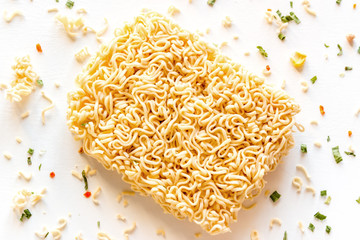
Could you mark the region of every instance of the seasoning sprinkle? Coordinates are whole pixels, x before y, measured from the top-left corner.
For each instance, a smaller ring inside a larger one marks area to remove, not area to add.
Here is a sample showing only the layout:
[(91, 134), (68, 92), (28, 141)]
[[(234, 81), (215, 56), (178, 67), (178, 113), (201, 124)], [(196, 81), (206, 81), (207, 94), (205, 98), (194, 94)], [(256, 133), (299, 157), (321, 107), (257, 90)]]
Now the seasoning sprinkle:
[(340, 5), (342, 0), (336, 0), (336, 4)]
[(326, 196), (327, 194), (327, 190), (322, 190), (320, 193), (321, 196)]
[(339, 53), (336, 55), (341, 56), (343, 54), (342, 47), (338, 44), (337, 43), (338, 50), (339, 48)]
[(274, 202), (278, 201), (281, 196), (277, 191), (275, 191), (270, 195), (270, 199)]
[(42, 49), (40, 44), (38, 43), (37, 42), (36, 47), (37, 51), (40, 53), (42, 53)]
[(353, 68), (349, 66), (345, 66), (345, 71), (349, 71), (353, 70)]
[(209, 6), (213, 6), (215, 4), (216, 0), (208, 0), (207, 3)]
[(257, 48), (258, 48), (261, 55), (265, 57), (268, 57), (268, 55), (265, 50), (264, 50), (262, 46), (257, 46)]
[(287, 232), (285, 231), (284, 233), (283, 240), (287, 240)]
[(84, 180), (85, 186), (84, 185), (85, 190), (88, 190), (88, 183), (87, 178), (85, 172), (85, 170), (82, 171), (82, 176)]
[(310, 80), (312, 83), (313, 85), (317, 80), (317, 76), (315, 76), (310, 79)]
[(318, 212), (313, 216), (316, 218), (322, 221), (323, 220), (324, 220), (328, 217), (324, 215), (319, 212)]
[(301, 144), (300, 149), (302, 153), (307, 153), (307, 145), (305, 144)]
[(352, 152), (345, 151), (343, 152), (347, 155), (356, 157), (356, 155)]
[(324, 108), (321, 104), (319, 107), (321, 115), (324, 115), (325, 113)]
[(283, 40), (287, 37), (285, 35), (280, 32), (278, 36), (278, 38), (281, 40)]
[(331, 47), (325, 43), (324, 42), (324, 46), (327, 48)]
[(32, 165), (32, 162), (31, 157), (28, 157), (27, 160), (28, 165)]
[(20, 221), (23, 221), (23, 219), (25, 216), (28, 220), (32, 215), (30, 211), (29, 210), (29, 209), (25, 209), (20, 218)]
[(41, 87), (43, 87), (44, 84), (42, 80), (40, 79), (36, 80), (36, 83)]
[(332, 150), (333, 156), (337, 164), (339, 163), (343, 160), (340, 154), (339, 150), (339, 146), (335, 146), (337, 147), (333, 147)]
[(54, 178), (55, 177), (55, 173), (53, 172), (51, 172), (50, 175), (51, 178)]
[(356, 202), (360, 204), (360, 196), (356, 201)]
[(40, 164), (38, 168), (40, 172), (42, 165), (43, 164)]
[(327, 137), (327, 142), (330, 142), (330, 136)]
[(47, 236), (49, 235), (49, 233), (48, 231), (44, 237), (44, 239), (48, 237)]
[(290, 7), (293, 8), (293, 3), (294, 2), (290, 1)]
[(330, 234), (331, 230), (331, 227), (327, 225), (325, 230), (326, 232), (326, 233)]
[(72, 9), (74, 5), (74, 1), (68, 0), (65, 5), (70, 9)]
[(328, 205), (329, 205), (331, 201), (331, 197), (329, 196), (328, 196), (324, 203)]
[(88, 191), (84, 193), (84, 196), (87, 198), (91, 197), (91, 192)]
[(33, 155), (34, 151), (34, 149), (30, 148), (29, 148), (27, 153), (31, 155)]
[(315, 229), (315, 227), (311, 222), (308, 227), (308, 229), (310, 229), (313, 233)]

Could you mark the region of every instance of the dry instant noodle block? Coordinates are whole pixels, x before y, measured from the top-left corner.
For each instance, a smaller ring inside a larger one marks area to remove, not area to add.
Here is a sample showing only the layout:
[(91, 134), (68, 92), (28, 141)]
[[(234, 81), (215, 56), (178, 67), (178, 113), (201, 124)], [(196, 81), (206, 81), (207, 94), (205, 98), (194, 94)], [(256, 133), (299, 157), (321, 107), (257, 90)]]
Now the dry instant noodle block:
[(116, 30), (114, 39), (109, 43), (101, 46), (100, 50), (78, 76), (76, 80), (79, 86), (77, 90), (69, 93), (68, 124), (77, 139), (82, 139), (84, 152), (100, 161), (105, 168), (115, 170), (122, 174), (123, 180), (131, 184), (133, 190), (152, 197), (167, 212), (180, 219), (186, 218), (198, 224), (211, 235), (229, 231), (229, 224), (235, 220), (244, 200), (250, 199), (259, 194), (264, 185), (263, 175), (275, 168), (281, 159), (293, 145), (292, 127), (295, 123), (294, 115), (300, 111), (299, 106), (282, 90), (278, 90), (264, 84), (264, 80), (248, 72), (239, 65), (219, 53), (218, 49), (200, 40), (198, 35), (188, 32), (160, 14), (153, 12), (145, 12), (123, 27)]

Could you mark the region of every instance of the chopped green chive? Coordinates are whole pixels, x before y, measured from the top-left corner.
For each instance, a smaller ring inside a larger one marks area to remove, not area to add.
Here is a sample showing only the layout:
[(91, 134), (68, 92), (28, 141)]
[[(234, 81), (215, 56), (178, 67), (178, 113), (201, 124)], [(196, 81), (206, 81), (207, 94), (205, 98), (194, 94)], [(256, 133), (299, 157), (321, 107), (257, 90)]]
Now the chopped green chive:
[(56, 2), (59, 2), (59, 0), (56, 0)]
[(310, 80), (312, 83), (313, 85), (317, 80), (317, 76), (315, 76), (310, 79)]
[(265, 57), (268, 57), (268, 55), (265, 50), (264, 50), (262, 46), (257, 46), (257, 48), (258, 48), (261, 55)]
[(349, 66), (345, 66), (345, 71), (349, 71), (353, 70), (353, 68)]
[(336, 0), (336, 4), (340, 5), (342, 0)]
[(301, 147), (300, 148), (302, 153), (307, 153), (307, 148), (306, 144), (301, 144)]
[(32, 162), (31, 157), (28, 157), (27, 161), (28, 165), (32, 165)]
[(330, 142), (330, 136), (327, 137), (327, 142)]
[(42, 164), (40, 164), (38, 168), (39, 168), (39, 172), (41, 170)]
[(321, 221), (326, 219), (326, 216), (322, 214), (319, 212), (318, 212), (313, 216), (316, 218), (320, 220), (321, 220)]
[(287, 240), (287, 232), (285, 231), (284, 233), (283, 240)]
[(100, 221), (97, 221), (97, 225), (99, 229), (100, 227)]
[(326, 196), (327, 194), (327, 190), (322, 190), (320, 193), (321, 196)]
[(281, 196), (277, 191), (275, 191), (270, 195), (270, 199), (274, 202), (278, 201)]
[(356, 155), (352, 152), (350, 152), (344, 151), (345, 154), (348, 155), (356, 157)]
[(207, 3), (209, 6), (213, 6), (215, 4), (216, 0), (208, 0)]
[(333, 147), (332, 150), (333, 155), (335, 160), (337, 164), (341, 162), (343, 160), (340, 154), (339, 150), (339, 146), (335, 146), (337, 147)]
[(327, 225), (326, 228), (325, 232), (326, 230), (326, 234), (327, 232), (329, 234), (331, 231), (331, 227)]
[(313, 233), (315, 229), (315, 227), (311, 222), (308, 227), (308, 229), (310, 229)]
[(360, 54), (360, 45), (357, 52)]
[(290, 12), (290, 15), (293, 20), (298, 24), (301, 23), (301, 22), (298, 17), (293, 13), (295, 12)]
[(28, 154), (33, 155), (34, 151), (34, 149), (30, 148), (28, 150)]
[(44, 85), (42, 80), (40, 79), (39, 79), (36, 81), (39, 86), (42, 87), (44, 86), (42, 85)]
[(68, 0), (65, 5), (70, 9), (72, 9), (74, 5), (74, 1)]
[(328, 205), (329, 205), (331, 201), (331, 197), (329, 196), (328, 196), (324, 203)]
[(48, 231), (44, 237), (44, 240), (49, 234), (49, 233)]
[(360, 204), (360, 196), (356, 201), (356, 202)]
[(82, 123), (81, 126), (84, 127), (89, 123)]
[(20, 218), (20, 221), (23, 221), (23, 219), (25, 216), (28, 220), (32, 215), (30, 211), (29, 210), (29, 209), (25, 209)]
[(343, 54), (342, 47), (338, 44), (337, 43), (338, 50), (339, 48), (339, 53), (336, 55), (341, 56)]
[(290, 7), (293, 8), (293, 3), (294, 2), (290, 1)]
[(327, 48), (331, 47), (325, 43), (324, 42), (324, 46)]
[(82, 176), (84, 180), (85, 184), (85, 188), (84, 186), (85, 190), (88, 190), (88, 182), (86, 177), (85, 170), (82, 171)]
[(287, 37), (281, 33), (279, 33), (278, 38), (281, 40), (283, 40)]

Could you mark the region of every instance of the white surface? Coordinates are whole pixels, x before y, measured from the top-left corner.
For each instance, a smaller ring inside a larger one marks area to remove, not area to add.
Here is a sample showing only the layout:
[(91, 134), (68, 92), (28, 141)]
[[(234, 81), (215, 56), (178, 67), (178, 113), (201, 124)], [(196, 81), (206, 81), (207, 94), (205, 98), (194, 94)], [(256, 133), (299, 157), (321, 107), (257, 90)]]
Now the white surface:
[[(184, 0), (123, 1), (115, 0), (93, 1), (75, 0), (75, 7), (71, 10), (65, 9), (65, 0), (29, 1), (0, 0), (0, 10), (21, 10), (25, 17), (17, 17), (9, 25), (0, 18), (0, 82), (9, 83), (13, 77), (11, 67), (15, 57), (30, 54), (35, 70), (44, 82), (43, 90), (55, 101), (56, 108), (46, 113), (46, 126), (41, 124), (41, 110), (49, 103), (41, 97), (39, 88), (21, 103), (10, 103), (4, 99), (5, 91), (0, 92), (0, 152), (9, 151), (15, 156), (10, 161), (0, 155), (0, 203), (0, 239), (36, 239), (34, 232), (39, 231), (45, 226), (50, 229), (56, 226), (59, 218), (64, 217), (69, 221), (63, 233), (63, 239), (72, 239), (81, 231), (85, 239), (96, 239), (97, 221), (101, 222), (100, 230), (106, 232), (115, 239), (124, 239), (122, 232), (136, 220), (138, 227), (129, 239), (163, 239), (155, 234), (157, 228), (164, 228), (168, 239), (194, 239), (194, 233), (201, 230), (196, 224), (177, 220), (172, 215), (166, 214), (151, 199), (138, 196), (128, 197), (129, 205), (126, 209), (115, 200), (118, 193), (129, 188), (116, 173), (107, 171), (94, 160), (77, 153), (81, 143), (74, 141), (66, 126), (66, 93), (74, 87), (73, 80), (82, 67), (74, 60), (74, 52), (86, 45), (93, 53), (99, 48), (94, 35), (80, 36), (74, 41), (68, 38), (62, 27), (55, 22), (53, 13), (47, 13), (47, 8), (58, 7), (61, 13), (75, 15), (76, 9), (84, 8), (89, 12), (85, 17), (87, 23), (97, 29), (103, 26), (103, 17), (109, 18), (110, 27), (105, 39), (111, 39), (114, 27), (121, 26), (125, 20), (130, 20), (145, 7), (165, 13), (172, 3), (182, 11), (173, 18), (186, 29), (204, 31), (209, 27), (212, 31), (204, 39), (217, 43), (228, 40), (229, 46), (224, 48), (224, 53), (240, 62), (250, 70), (260, 74), (267, 64), (271, 66), (272, 74), (268, 79), (269, 83), (280, 85), (283, 79), (287, 82), (287, 91), (300, 103), (302, 110), (297, 119), (307, 130), (303, 133), (295, 133), (296, 145), (275, 172), (266, 176), (268, 183), (264, 190), (278, 190), (283, 196), (275, 205), (263, 193), (255, 199), (257, 205), (254, 209), (240, 212), (238, 223), (232, 224), (232, 233), (216, 236), (209, 236), (204, 232), (201, 239), (219, 240), (224, 239), (250, 239), (251, 229), (258, 229), (261, 239), (282, 239), (285, 229), (289, 239), (355, 239), (359, 238), (360, 206), (355, 200), (360, 196), (360, 164), (359, 157), (353, 158), (343, 154), (350, 144), (359, 152), (359, 120), (354, 114), (360, 105), (360, 56), (356, 51), (360, 42), (360, 9), (352, 9), (353, 1), (343, 1), (340, 7), (334, 1), (312, 1), (311, 6), (317, 13), (317, 17), (311, 16), (304, 11), (300, 1), (295, 0), (293, 10), (301, 20), (301, 24), (290, 23), (283, 43), (277, 38), (276, 27), (267, 24), (263, 17), (266, 9), (280, 10), (284, 14), (290, 12), (289, 1), (243, 0), (218, 0), (213, 8), (209, 7), (204, 0), (193, 0), (192, 5)], [(19, 189), (25, 188), (31, 191), (39, 191), (45, 186), (49, 189), (42, 203), (31, 209), (33, 216), (22, 223), (11, 208), (12, 198)], [(89, 178), (89, 187), (92, 192), (100, 185), (103, 190), (99, 197), (100, 205), (96, 207), (91, 200), (83, 197), (83, 183), (74, 178), (70, 172), (77, 165), (80, 172), (87, 163), (98, 170), (98, 175)], [(297, 49), (309, 55), (302, 73), (297, 71), (289, 63), (290, 55)], [(301, 177), (306, 185), (314, 186), (317, 192), (315, 198), (308, 192), (296, 193), (290, 182), (295, 175)], [(332, 156), (331, 147), (339, 145), (344, 161), (337, 165)], [(308, 183), (303, 174), (295, 169), (296, 164), (304, 164), (313, 178)], [(30, 183), (16, 177), (19, 170), (34, 173)], [(333, 199), (328, 207), (318, 192), (325, 188)], [(228, 15), (234, 21), (231, 29), (223, 29), (220, 22)], [(269, 230), (269, 222), (272, 217), (279, 217), (284, 223)], [(35, 149), (32, 166), (27, 165), (27, 150), (30, 146)], [(351, 48), (345, 38), (346, 33), (356, 33), (355, 45)], [(269, 55), (267, 61), (257, 53), (256, 45), (262, 45)], [(315, 220), (313, 216), (318, 210), (328, 217), (322, 222)], [(303, 79), (310, 84), (308, 93), (302, 93), (300, 83)], [(299, 149), (302, 142), (308, 145), (308, 153), (302, 156)], [(338, 77), (344, 70), (344, 66), (351, 66), (355, 69), (346, 73), (344, 78)], [(116, 219), (118, 212), (127, 217), (126, 224)], [(22, 120), (19, 115), (28, 110), (32, 113), (27, 119)], [(298, 228), (298, 221), (302, 221), (306, 229), (303, 235)], [(337, 42), (343, 47), (343, 56), (337, 56)], [(36, 52), (35, 43), (40, 43), (43, 49), (42, 55)], [(314, 234), (306, 228), (311, 221), (316, 227)], [(326, 113), (323, 117), (319, 112), (320, 103), (324, 106)], [(308, 79), (318, 75), (318, 80), (313, 86)], [(323, 146), (319, 149), (313, 146), (314, 141), (320, 141)], [(325, 233), (325, 225), (331, 225), (331, 235)], [(318, 120), (319, 126), (310, 126), (310, 120)], [(24, 140), (20, 145), (14, 140), (19, 135)], [(38, 154), (42, 148), (48, 151), (41, 158)], [(50, 171), (55, 171), (56, 175), (54, 179), (49, 178)], [(61, 82), (61, 88), (55, 89), (54, 82)], [(347, 130), (353, 130), (353, 138), (347, 136)], [(252, 54), (248, 58), (243, 54), (248, 51)], [(239, 40), (233, 40), (233, 35), (239, 35)], [(329, 134), (331, 142), (325, 142)], [(324, 48), (326, 42), (331, 48)], [(41, 162), (43, 168), (37, 170)], [(330, 59), (325, 60), (325, 53)]]

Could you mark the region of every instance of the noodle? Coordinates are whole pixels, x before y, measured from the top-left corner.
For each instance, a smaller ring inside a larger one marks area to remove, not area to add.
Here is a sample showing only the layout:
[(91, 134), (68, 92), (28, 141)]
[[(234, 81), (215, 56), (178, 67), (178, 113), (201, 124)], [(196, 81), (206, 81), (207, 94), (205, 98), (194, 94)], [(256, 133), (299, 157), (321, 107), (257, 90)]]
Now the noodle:
[(280, 226), (282, 225), (282, 221), (278, 218), (273, 218), (270, 220), (270, 224), (269, 227), (272, 228), (274, 224), (276, 224)]
[(77, 77), (78, 89), (68, 94), (68, 125), (75, 138), (83, 140), (83, 149), (86, 154), (95, 158), (106, 168), (115, 170), (122, 174), (123, 180), (131, 184), (132, 190), (151, 196), (167, 212), (180, 219), (186, 218), (198, 224), (209, 233), (214, 234), (230, 231), (229, 224), (236, 220), (243, 201), (258, 195), (264, 186), (264, 175), (273, 170), (294, 144), (291, 127), (295, 124), (295, 116), (300, 110), (299, 106), (283, 91), (264, 84), (264, 80), (248, 72), (239, 65), (219, 53), (218, 49), (200, 40), (199, 36), (184, 30), (170, 20), (155, 12), (146, 12), (137, 17), (133, 23), (127, 23), (123, 28), (115, 30), (115, 38), (107, 45), (101, 45), (100, 50)]
[(294, 177), (292, 181), (292, 185), (297, 188), (297, 191), (298, 193), (301, 192), (302, 187), (303, 183), (300, 177)]
[(41, 94), (43, 97), (44, 98), (51, 103), (50, 104), (50, 105), (42, 110), (41, 114), (42, 118), (42, 122), (44, 126), (45, 124), (45, 112), (55, 107), (54, 103), (53, 102), (44, 92), (45, 91), (41, 91)]
[(307, 171), (303, 165), (298, 164), (297, 166), (296, 164), (296, 169), (301, 170), (304, 174), (308, 181), (309, 180), (310, 181), (311, 180), (311, 176), (309, 175)]

